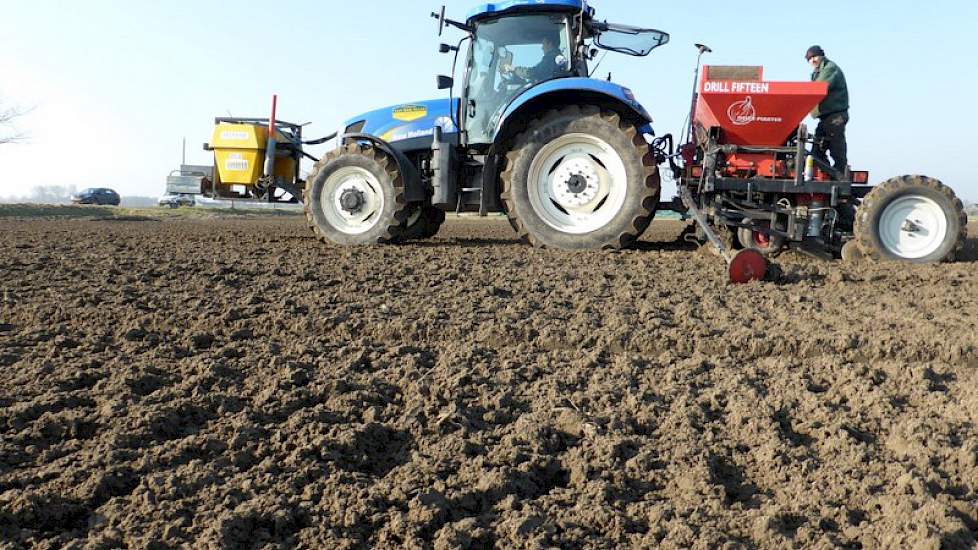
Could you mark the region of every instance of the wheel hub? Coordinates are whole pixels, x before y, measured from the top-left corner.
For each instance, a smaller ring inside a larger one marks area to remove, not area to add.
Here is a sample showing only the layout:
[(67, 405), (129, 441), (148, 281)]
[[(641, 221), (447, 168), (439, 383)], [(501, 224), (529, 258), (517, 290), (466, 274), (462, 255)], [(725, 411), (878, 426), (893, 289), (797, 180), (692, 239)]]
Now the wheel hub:
[(579, 194), (583, 192), (587, 189), (587, 180), (582, 176), (578, 174), (574, 174), (568, 179), (567, 183), (568, 191), (574, 194)]
[(769, 235), (765, 233), (758, 231), (754, 231), (753, 236), (754, 242), (758, 247), (765, 248), (769, 247), (771, 244), (771, 240)]
[(909, 219), (905, 221), (902, 231), (908, 233), (918, 233), (924, 230), (919, 221), (913, 221)]
[(920, 195), (906, 195), (898, 198), (884, 208), (881, 214), (878, 228), (880, 241), (884, 248), (896, 257), (911, 260), (924, 258), (932, 254), (940, 248), (947, 237), (949, 229), (949, 221), (941, 207), (933, 199)]
[(339, 199), (340, 206), (344, 212), (352, 215), (361, 211), (366, 203), (366, 198), (363, 192), (357, 189), (349, 188), (343, 191)]
[(589, 204), (597, 198), (600, 186), (600, 179), (597, 171), (592, 162), (588, 162), (583, 159), (573, 159), (562, 164), (553, 175), (553, 194), (559, 204), (571, 208), (578, 208)]
[(336, 169), (326, 179), (320, 192), (320, 203), (327, 223), (340, 232), (350, 235), (361, 235), (371, 230), (382, 218), (385, 205), (384, 193), (378, 179), (369, 171), (360, 167), (350, 166)]

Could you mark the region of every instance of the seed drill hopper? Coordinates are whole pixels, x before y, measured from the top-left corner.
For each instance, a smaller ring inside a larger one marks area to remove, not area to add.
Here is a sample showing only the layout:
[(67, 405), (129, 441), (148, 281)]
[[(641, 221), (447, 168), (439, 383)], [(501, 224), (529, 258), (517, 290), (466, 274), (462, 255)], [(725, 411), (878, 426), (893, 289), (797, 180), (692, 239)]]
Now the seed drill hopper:
[[(764, 80), (762, 66), (705, 66), (694, 95), (689, 136), (678, 153), (666, 155), (678, 182), (680, 195), (672, 209), (690, 214), (698, 221), (697, 236), (712, 243), (729, 260), (731, 281), (740, 282), (755, 279), (766, 269), (764, 259), (788, 248), (826, 260), (839, 255), (851, 259), (867, 255), (882, 259), (925, 263), (951, 260), (964, 242), (966, 224), (961, 205), (950, 189), (934, 179), (921, 176), (903, 176), (874, 187), (869, 184), (869, 173), (845, 167), (836, 169), (817, 153), (818, 145), (802, 121), (828, 95), (826, 82), (777, 82)], [(710, 50), (700, 45), (700, 56)], [(657, 140), (659, 150), (664, 150), (663, 140)], [(734, 255), (735, 246), (744, 250)]]

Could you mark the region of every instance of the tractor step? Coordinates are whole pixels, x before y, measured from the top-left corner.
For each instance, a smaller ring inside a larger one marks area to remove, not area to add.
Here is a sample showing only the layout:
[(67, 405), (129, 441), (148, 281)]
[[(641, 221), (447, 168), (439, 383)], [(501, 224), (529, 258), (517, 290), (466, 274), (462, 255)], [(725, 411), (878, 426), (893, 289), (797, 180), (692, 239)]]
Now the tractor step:
[(470, 212), (474, 210), (481, 209), (482, 201), (482, 196), (483, 190), (480, 188), (471, 187), (467, 188), (462, 188), (459, 194), (458, 203), (456, 209), (456, 213), (466, 212)]

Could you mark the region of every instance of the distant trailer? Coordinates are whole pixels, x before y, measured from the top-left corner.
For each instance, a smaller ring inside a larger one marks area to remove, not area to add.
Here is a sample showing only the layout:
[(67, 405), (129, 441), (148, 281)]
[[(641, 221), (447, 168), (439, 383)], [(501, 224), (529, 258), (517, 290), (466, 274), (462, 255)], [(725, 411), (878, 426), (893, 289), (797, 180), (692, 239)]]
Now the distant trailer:
[(209, 166), (189, 165), (181, 165), (180, 169), (171, 172), (166, 181), (166, 194), (182, 195), (184, 194), (197, 195), (205, 194), (209, 183), (213, 178), (213, 167)]

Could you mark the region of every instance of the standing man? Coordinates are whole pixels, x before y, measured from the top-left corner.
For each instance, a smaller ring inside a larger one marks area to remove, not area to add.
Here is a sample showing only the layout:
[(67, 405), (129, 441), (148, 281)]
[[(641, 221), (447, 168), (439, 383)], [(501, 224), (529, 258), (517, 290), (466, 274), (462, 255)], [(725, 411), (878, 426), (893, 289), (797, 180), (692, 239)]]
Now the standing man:
[(818, 45), (811, 47), (806, 53), (806, 58), (813, 68), (812, 81), (829, 83), (828, 95), (810, 114), (819, 121), (815, 134), (815, 143), (812, 155), (828, 163), (827, 153), (831, 153), (834, 168), (841, 173), (845, 173), (848, 165), (847, 156), (846, 126), (849, 120), (849, 97), (846, 80), (843, 72), (837, 64), (826, 58), (824, 50)]

